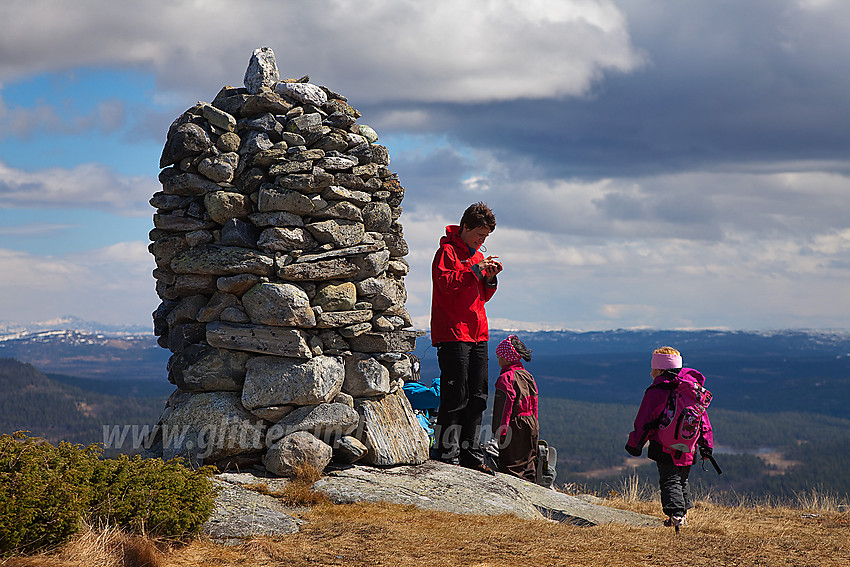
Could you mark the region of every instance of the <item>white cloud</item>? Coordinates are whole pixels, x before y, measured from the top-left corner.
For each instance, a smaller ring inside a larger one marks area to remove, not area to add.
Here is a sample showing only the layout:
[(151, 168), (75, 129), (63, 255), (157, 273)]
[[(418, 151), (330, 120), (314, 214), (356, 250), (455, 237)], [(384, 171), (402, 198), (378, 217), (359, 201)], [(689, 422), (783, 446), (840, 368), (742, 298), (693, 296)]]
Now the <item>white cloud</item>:
[(223, 84), (239, 84), (253, 49), (264, 44), (274, 48), (284, 77), (309, 72), (316, 81), (341, 88), (362, 100), (478, 101), (582, 95), (607, 71), (630, 72), (642, 64), (643, 58), (631, 45), (625, 18), (610, 0), (564, 0), (557, 3), (510, 0), (436, 0), (425, 3), (408, 0), (374, 0), (355, 3), (329, 0), (301, 3), (258, 0), (245, 7), (230, 3), (158, 0), (135, 4), (82, 0), (71, 5), (57, 0), (13, 0), (0, 5), (0, 17), (15, 22), (0, 39), (0, 80), (9, 81), (25, 75), (79, 66), (117, 66), (155, 69), (160, 90), (194, 90), (200, 84), (216, 90)]
[[(680, 328), (735, 327), (739, 328), (844, 327), (850, 299), (845, 290), (850, 274), (850, 229), (817, 228), (809, 234), (788, 234), (760, 224), (725, 225), (722, 239), (682, 239), (672, 230), (644, 234), (634, 233), (603, 238), (561, 232), (512, 227), (510, 208), (497, 213), (498, 227), (486, 242), (487, 254), (497, 255), (505, 267), (496, 296), (488, 305), (488, 316), (501, 320), (528, 321), (551, 328), (594, 329), (647, 327)], [(458, 220), (406, 212), (402, 220), (411, 253), (407, 258), (412, 268), (405, 282), (409, 295), (407, 306), (419, 326), (426, 325), (430, 308), (430, 263), (445, 225)]]
[(151, 274), (155, 264), (143, 241), (119, 243), (87, 253), (77, 253), (64, 256), (40, 256), (0, 249), (0, 311), (5, 319), (21, 321), (48, 319), (59, 313), (74, 315), (84, 319), (113, 324), (150, 324), (150, 314), (159, 303), (155, 291), (155, 282)]
[(146, 216), (153, 213), (148, 201), (160, 187), (156, 179), (142, 176), (121, 176), (105, 166), (94, 163), (80, 165), (71, 169), (59, 168), (50, 168), (33, 171), (27, 171), (10, 167), (0, 161), (0, 208), (47, 208), (94, 209), (124, 216)]

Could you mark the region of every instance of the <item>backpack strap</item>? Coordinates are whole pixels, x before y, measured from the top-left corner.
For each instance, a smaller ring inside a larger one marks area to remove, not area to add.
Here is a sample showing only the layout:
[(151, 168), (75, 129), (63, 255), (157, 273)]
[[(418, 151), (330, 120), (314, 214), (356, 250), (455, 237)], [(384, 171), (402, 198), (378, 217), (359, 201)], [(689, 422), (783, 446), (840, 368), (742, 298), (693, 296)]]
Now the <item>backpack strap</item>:
[(655, 419), (646, 423), (643, 428), (643, 433), (640, 440), (639, 447), (644, 445), (651, 431), (658, 429), (661, 423), (664, 411), (669, 403), (670, 398), (674, 393), (679, 384), (679, 380), (677, 378), (676, 380), (652, 385), (647, 388), (646, 392), (654, 388), (664, 390), (668, 390), (668, 398), (663, 410)]

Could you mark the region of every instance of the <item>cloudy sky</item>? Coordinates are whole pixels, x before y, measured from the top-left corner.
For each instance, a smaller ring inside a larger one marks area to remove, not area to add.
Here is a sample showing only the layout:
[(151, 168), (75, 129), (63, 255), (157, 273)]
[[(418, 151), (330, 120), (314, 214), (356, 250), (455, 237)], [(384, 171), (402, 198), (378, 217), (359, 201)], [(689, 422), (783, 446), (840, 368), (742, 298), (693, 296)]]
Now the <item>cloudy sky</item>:
[(402, 221), (411, 251), (408, 308), (421, 328), (427, 328), (430, 299), (429, 265), (445, 225), (457, 222), (465, 206), (483, 199), (496, 212), (498, 225), (485, 246), (505, 264), (499, 291), (488, 306), (492, 327), (594, 329), (637, 328), (850, 328), (850, 4), (836, 0), (504, 0), (224, 1), (5, 0), (0, 6), (5, 31), (0, 36), (0, 320), (30, 322), (69, 314), (103, 323), (149, 325), (157, 304), (147, 237), (153, 223), (149, 197), (158, 190), (159, 157), (170, 122), (197, 101), (211, 101), (223, 85), (240, 85), (253, 49), (267, 45), (274, 50), (282, 77), (303, 76), (345, 95), (379, 134), (406, 189)]

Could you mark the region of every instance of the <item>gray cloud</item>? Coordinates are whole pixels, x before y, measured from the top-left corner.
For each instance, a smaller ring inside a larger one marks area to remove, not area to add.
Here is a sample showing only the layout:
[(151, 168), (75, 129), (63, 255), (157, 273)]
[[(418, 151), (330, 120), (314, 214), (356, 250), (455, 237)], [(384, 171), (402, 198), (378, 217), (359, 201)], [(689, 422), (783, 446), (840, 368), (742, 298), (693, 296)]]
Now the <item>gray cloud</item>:
[(152, 213), (148, 201), (153, 193), (160, 189), (157, 180), (142, 176), (128, 177), (122, 176), (102, 165), (93, 163), (80, 165), (70, 169), (60, 168), (49, 168), (31, 172), (13, 168), (0, 161), (0, 194), (4, 208), (42, 208), (93, 209), (124, 216), (146, 216)]
[(138, 6), (94, 0), (82, 0), (71, 6), (58, 0), (6, 1), (0, 9), (0, 16), (17, 23), (0, 40), (0, 80), (12, 80), (23, 75), (77, 66), (130, 66), (155, 69), (160, 90), (194, 92), (199, 86), (213, 90), (224, 84), (239, 84), (253, 48), (270, 45), (278, 54), (282, 74), (294, 77), (309, 71), (320, 82), (332, 81), (358, 97), (373, 100), (481, 101), (583, 94), (607, 70), (627, 72), (642, 64), (641, 56), (632, 47), (623, 16), (610, 0), (576, 0), (553, 3), (528, 0), (507, 0), (484, 4), (470, 0), (437, 1), (426, 3), (371, 1), (348, 4), (328, 1), (294, 3), (260, 0), (247, 5), (156, 0)]
[(577, 99), (539, 99), (530, 104), (510, 102), (447, 108), (441, 105), (440, 112), (451, 114), (449, 134), (464, 144), (528, 156), (551, 177), (639, 176), (675, 171), (737, 168), (753, 162), (780, 164), (795, 160), (830, 161), (835, 171), (848, 172), (846, 157), (850, 148), (850, 76), (840, 71), (850, 52), (850, 35), (847, 31), (848, 9), (840, 3), (823, 4), (818, 10), (794, 2), (756, 1), (743, 5), (727, 2), (661, 2), (644, 0), (617, 3), (626, 14), (634, 46), (644, 51), (650, 63), (630, 73), (610, 73), (588, 96)]
[[(254, 47), (272, 46), (284, 76), (311, 75), (313, 81), (345, 94), (382, 136), (406, 191), (403, 221), (410, 246), (409, 307), (414, 317), (428, 319), (430, 261), (445, 224), (455, 223), (468, 203), (484, 199), (496, 211), (499, 225), (486, 244), (507, 266), (489, 312), (494, 319), (585, 329), (640, 326), (841, 327), (850, 302), (844, 289), (850, 272), (850, 166), (850, 76), (841, 71), (850, 56), (850, 5), (830, 0), (770, 0), (698, 2), (648, 0), (449, 2), (294, 3), (262, 0), (245, 5), (156, 0), (137, 10), (120, 3), (86, 0), (69, 7), (55, 0), (11, 1), (0, 6), (0, 15), (16, 22), (0, 39), (0, 79), (6, 83), (37, 74), (83, 66), (137, 71), (155, 76), (156, 90), (152, 106), (106, 102), (86, 116), (62, 115), (60, 104), (47, 98), (42, 114), (0, 107), (0, 125), (19, 136), (42, 127), (60, 134), (87, 128), (107, 133), (133, 121), (135, 137), (163, 141), (169, 122), (197, 100), (211, 100), (223, 84), (238, 85)], [(158, 187), (155, 179), (123, 178), (100, 164), (29, 172), (0, 164), (0, 193), (6, 206), (91, 208), (135, 215), (152, 214), (146, 200)], [(89, 274), (73, 272), (76, 258), (56, 262), (0, 252), (3, 273), (30, 264), (62, 281), (85, 282)], [(121, 271), (120, 246), (100, 259), (80, 257), (85, 266)], [(129, 260), (142, 274), (151, 262), (140, 245)], [(84, 293), (76, 289), (67, 296), (77, 301)], [(149, 276), (142, 278), (151, 296), (153, 287)]]

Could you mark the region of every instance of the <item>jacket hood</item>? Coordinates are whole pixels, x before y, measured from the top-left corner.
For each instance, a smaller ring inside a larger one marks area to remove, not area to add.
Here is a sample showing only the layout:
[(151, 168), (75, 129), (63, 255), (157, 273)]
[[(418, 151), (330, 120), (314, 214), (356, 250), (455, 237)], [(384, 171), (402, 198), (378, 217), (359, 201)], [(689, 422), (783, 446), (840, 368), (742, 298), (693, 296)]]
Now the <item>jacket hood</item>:
[(449, 225), (445, 227), (446, 234), (440, 239), (440, 245), (451, 244), (455, 246), (462, 247), (463, 250), (469, 250), (469, 248), (460, 236), (460, 225)]
[(656, 377), (653, 381), (652, 386), (656, 386), (662, 384), (671, 384), (677, 380), (693, 382), (703, 386), (706, 378), (697, 370), (689, 368), (682, 368), (677, 375), (673, 376), (671, 372), (666, 372)]

